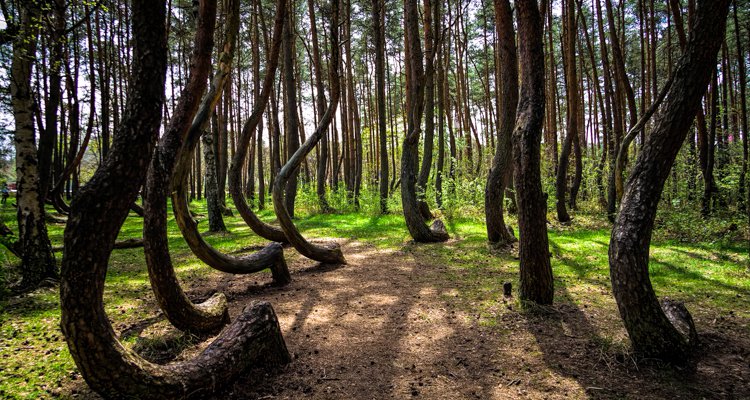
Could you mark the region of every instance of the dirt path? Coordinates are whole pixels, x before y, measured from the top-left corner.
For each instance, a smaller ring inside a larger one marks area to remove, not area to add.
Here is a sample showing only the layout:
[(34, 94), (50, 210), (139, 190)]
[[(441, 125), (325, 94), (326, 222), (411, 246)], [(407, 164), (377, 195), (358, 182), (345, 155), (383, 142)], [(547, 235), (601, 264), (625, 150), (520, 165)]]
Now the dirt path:
[[(336, 268), (299, 266), (310, 263), (303, 260), (291, 264), (295, 282), (288, 286), (254, 291), (253, 296), (271, 301), (279, 317), (289, 349), (293, 354), (294, 362), (259, 388), (239, 382), (231, 393), (238, 398), (269, 396), (280, 399), (312, 398), (319, 399), (368, 399), (422, 397), (430, 399), (490, 398), (498, 386), (513, 379), (503, 373), (492, 349), (498, 346), (497, 340), (477, 328), (450, 300), (456, 294), (450, 283), (440, 279), (442, 267), (420, 263), (409, 254), (399, 251), (384, 251), (359, 243), (347, 243), (346, 248), (348, 265)], [(239, 279), (233, 279), (224, 291), (244, 298), (248, 286)]]
[[(695, 368), (685, 369), (634, 363), (631, 357), (600, 338), (599, 330), (617, 320), (616, 310), (588, 309), (564, 303), (538, 313), (518, 313), (514, 299), (504, 303), (495, 326), (486, 325), (461, 296), (462, 285), (471, 285), (444, 265), (438, 265), (424, 254), (424, 247), (406, 245), (403, 250), (383, 250), (366, 243), (347, 242), (344, 249), (349, 265), (332, 267), (318, 265), (286, 251), (294, 282), (284, 287), (271, 286), (269, 273), (242, 277), (223, 273), (191, 289), (200, 298), (217, 289), (228, 295), (234, 316), (250, 301), (260, 299), (272, 302), (294, 362), (276, 371), (254, 370), (216, 398), (249, 399), (517, 399), (622, 398), (645, 399), (717, 399), (750, 398), (750, 349), (746, 321), (726, 321), (715, 329), (698, 320), (703, 327), (703, 357)], [(190, 358), (201, 346), (183, 352), (178, 358)], [(502, 276), (497, 276), (500, 289)]]

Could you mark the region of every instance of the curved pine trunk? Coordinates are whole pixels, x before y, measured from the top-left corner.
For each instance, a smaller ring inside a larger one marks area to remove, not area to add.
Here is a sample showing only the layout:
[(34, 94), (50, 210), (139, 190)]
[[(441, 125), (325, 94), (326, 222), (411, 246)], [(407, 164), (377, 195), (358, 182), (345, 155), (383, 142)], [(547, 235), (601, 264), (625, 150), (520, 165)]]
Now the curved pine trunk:
[(675, 70), (673, 83), (664, 101), (662, 112), (657, 114), (652, 132), (647, 135), (624, 192), (620, 209), (612, 231), (609, 252), (610, 273), (614, 296), (635, 351), (645, 356), (681, 361), (685, 359), (690, 343), (671, 323), (662, 310), (650, 282), (648, 267), (650, 242), (658, 204), (665, 183), (680, 148), (698, 110), (716, 61), (716, 55), (723, 39), (729, 0), (707, 1), (699, 1), (695, 21), (688, 44)]
[(202, 397), (222, 387), (248, 368), (261, 362), (283, 363), (290, 361), (276, 318), (268, 303), (254, 304), (247, 310), (195, 359), (162, 366), (150, 363), (124, 347), (116, 338), (103, 304), (103, 293), (109, 258), (116, 238), (144, 179), (158, 134), (163, 103), (166, 71), (166, 56), (165, 1), (134, 0), (131, 5), (133, 24), (133, 79), (125, 113), (106, 162), (97, 171), (87, 185), (78, 192), (71, 205), (71, 213), (64, 237), (65, 248), (61, 284), (61, 326), (73, 358), (89, 386), (105, 398), (155, 398), (160, 399)]
[[(318, 125), (315, 130), (305, 142), (289, 159), (279, 172), (273, 184), (273, 194), (272, 199), (277, 218), (289, 241), (301, 254), (311, 259), (325, 263), (340, 264), (347, 263), (337, 243), (331, 243), (325, 246), (318, 245), (308, 242), (297, 229), (292, 220), (291, 214), (287, 207), (284, 194), (284, 190), (289, 180), (305, 158), (326, 133), (335, 113), (341, 95), (340, 80), (337, 75), (340, 69), (339, 64), (338, 20), (339, 14), (338, 2), (332, 2), (332, 16), (330, 37), (331, 43), (330, 66), (331, 80), (331, 100), (326, 112), (322, 115)], [(291, 35), (285, 40), (292, 40)], [(285, 45), (289, 45), (288, 41)]]

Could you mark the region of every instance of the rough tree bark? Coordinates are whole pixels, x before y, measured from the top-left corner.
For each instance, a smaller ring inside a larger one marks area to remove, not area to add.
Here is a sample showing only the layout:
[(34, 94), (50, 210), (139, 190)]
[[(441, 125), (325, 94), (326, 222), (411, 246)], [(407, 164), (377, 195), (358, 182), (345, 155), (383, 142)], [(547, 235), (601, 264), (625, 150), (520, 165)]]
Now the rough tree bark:
[(253, 111), (244, 124), (237, 141), (235, 153), (229, 171), (229, 190), (238, 212), (244, 220), (256, 234), (274, 242), (288, 243), (285, 233), (279, 228), (261, 221), (255, 213), (248, 207), (241, 185), (242, 168), (245, 162), (252, 134), (258, 125), (262, 117), (273, 87), (282, 41), (282, 33), (286, 11), (286, 1), (278, 0), (271, 45), (267, 60), (266, 71), (261, 92), (255, 101)]
[(373, 21), (375, 45), (375, 69), (377, 113), (378, 142), (379, 146), (380, 166), (378, 179), (379, 187), (379, 193), (380, 211), (383, 215), (388, 212), (387, 202), (388, 196), (388, 176), (389, 178), (387, 145), (386, 122), (385, 95), (385, 57), (384, 8), (384, 0), (373, 0)]
[(31, 91), (31, 73), (39, 30), (41, 14), (40, 4), (34, 0), (20, 7), (19, 31), (14, 41), (10, 75), (10, 94), (16, 130), (15, 139), (17, 188), (17, 215), (22, 267), (22, 280), (18, 289), (22, 290), (35, 287), (46, 278), (53, 278), (57, 276), (55, 260), (47, 233), (44, 208), (45, 193), (40, 192), (40, 182), (33, 116), (34, 102)]
[(425, 81), (424, 85), (425, 93), (425, 134), (423, 148), (423, 156), (417, 179), (418, 205), (420, 212), (426, 221), (433, 217), (426, 200), (426, 191), (433, 159), (435, 120), (434, 112), (435, 106), (435, 57), (440, 33), (432, 23), (440, 17), (439, 12), (440, 2), (438, 1), (433, 5), (432, 0), (425, 0), (423, 11), (426, 61), (425, 59)]
[[(290, 9), (286, 14), (286, 21), (284, 27), (283, 74), (285, 95), (285, 134), (286, 142), (285, 151), (288, 158), (300, 148), (299, 127), (299, 117), (297, 113), (297, 102), (296, 83), (294, 71), (295, 59), (294, 49), (295, 31), (293, 25), (292, 11), (294, 10), (294, 0), (288, 0), (287, 5)], [(294, 218), (294, 207), (297, 194), (299, 167), (291, 173), (287, 182), (285, 190), (286, 208), (292, 218)]]
[(497, 146), (485, 190), (485, 211), (488, 239), (491, 244), (502, 247), (516, 241), (506, 227), (503, 212), (506, 170), (511, 167), (512, 157), (511, 137), (515, 126), (516, 109), (518, 104), (518, 63), (512, 12), (509, 0), (495, 0), (494, 4), (498, 42), (498, 57), (500, 61), (497, 71), (500, 82), (501, 91), (496, 98), (499, 122)]
[(133, 31), (133, 65), (130, 95), (113, 145), (104, 163), (85, 187), (80, 190), (73, 199), (70, 216), (64, 237), (66, 251), (63, 258), (61, 289), (62, 328), (72, 356), (84, 378), (92, 389), (106, 398), (198, 398), (209, 394), (235, 378), (249, 367), (261, 363), (287, 363), (289, 358), (275, 315), (268, 303), (257, 303), (249, 307), (195, 359), (162, 366), (149, 363), (120, 344), (104, 311), (103, 298), (104, 283), (112, 247), (145, 176), (158, 134), (164, 95), (166, 64), (165, 1), (135, 0), (131, 4)]
[[(195, 306), (182, 290), (175, 274), (169, 251), (167, 231), (167, 196), (172, 193), (176, 218), (192, 250), (211, 266), (226, 272), (241, 273), (255, 272), (270, 267), (275, 277), (285, 283), (289, 277), (280, 244), (274, 244), (251, 256), (239, 259), (226, 256), (205, 245), (195, 226), (186, 225), (186, 219), (192, 220), (184, 210), (187, 206), (184, 187), (188, 177), (175, 172), (180, 160), (190, 161), (191, 149), (187, 142), (191, 126), (202, 124), (194, 118), (201, 106), (210, 108), (213, 92), (201, 99), (211, 67), (210, 58), (213, 45), (213, 38), (215, 9), (199, 13), (196, 43), (191, 63), (190, 80), (181, 94), (180, 99), (168, 128), (158, 143), (147, 177), (144, 195), (144, 245), (151, 283), (157, 300), (170, 322), (181, 330), (200, 334), (215, 331), (222, 327), (228, 320), (226, 300), (221, 293), (201, 304)], [(220, 60), (219, 76), (227, 76), (231, 66), (233, 47), (239, 26), (239, 0), (232, 0), (227, 3), (228, 11), (227, 35)], [(170, 184), (170, 180), (182, 184), (183, 191), (177, 194)], [(182, 172), (189, 170), (188, 162)]]
[[(290, 158), (277, 175), (273, 185), (273, 198), (274, 209), (280, 224), (290, 243), (303, 255), (311, 259), (325, 263), (340, 264), (347, 263), (338, 244), (334, 242), (323, 245), (318, 245), (308, 242), (300, 233), (295, 226), (287, 209), (284, 194), (284, 188), (292, 175), (299, 167), (305, 158), (326, 133), (336, 111), (341, 94), (340, 81), (340, 52), (338, 36), (339, 4), (334, 0), (331, 4), (330, 54), (329, 70), (331, 87), (331, 98), (328, 107), (322, 116), (315, 130), (305, 142)], [(290, 41), (293, 37), (286, 37)], [(289, 46), (289, 42), (284, 45)]]
[(416, 188), (419, 157), (419, 146), (420, 128), (424, 103), (424, 76), (423, 57), (419, 35), (418, 12), (418, 6), (416, 0), (405, 0), (404, 5), (405, 18), (404, 23), (406, 36), (407, 62), (407, 130), (402, 147), (401, 168), (401, 194), (404, 214), (408, 230), (416, 242), (439, 242), (448, 240), (449, 236), (442, 221), (436, 219), (431, 227), (427, 226), (424, 218), (419, 209)]
[(221, 293), (201, 304), (194, 306), (181, 289), (175, 275), (169, 252), (167, 230), (167, 195), (170, 189), (169, 181), (192, 118), (198, 108), (202, 94), (205, 90), (205, 83), (211, 69), (210, 57), (213, 45), (213, 33), (215, 25), (216, 5), (214, 1), (204, 1), (199, 7), (194, 50), (191, 59), (190, 78), (183, 91), (169, 126), (157, 145), (147, 176), (144, 192), (144, 225), (143, 230), (146, 261), (149, 268), (149, 277), (157, 300), (171, 323), (182, 330), (197, 333), (218, 331), (229, 319), (225, 296)]
[[(317, 114), (320, 118), (325, 112), (326, 106), (325, 90), (324, 92), (322, 65), (320, 55), (319, 44), (317, 34), (317, 22), (315, 16), (314, 0), (308, 0), (308, 6), (311, 25), (312, 55), (312, 60), (315, 73), (316, 103)], [(329, 147), (327, 134), (322, 136), (321, 141), (320, 151), (316, 173), (316, 191), (321, 211), (325, 213), (333, 211), (326, 199), (326, 193), (325, 184), (328, 167)]]
[[(576, 53), (577, 29), (574, 0), (565, 0), (564, 19), (564, 63), (566, 90), (566, 133), (559, 159), (559, 163), (556, 176), (556, 208), (558, 220), (563, 223), (569, 222), (571, 218), (567, 210), (566, 205), (568, 170), (573, 141), (578, 139), (578, 111), (579, 99), (576, 60)], [(581, 155), (579, 150), (577, 156)]]
[(716, 56), (724, 36), (729, 0), (701, 0), (698, 4), (688, 43), (675, 69), (673, 82), (664, 102), (662, 110), (655, 119), (653, 131), (647, 136), (627, 184), (612, 232), (609, 251), (610, 274), (615, 298), (634, 350), (644, 356), (679, 361), (684, 360), (692, 343), (685, 335), (678, 331), (662, 310), (650, 282), (648, 269), (650, 241), (658, 204), (666, 180), (679, 150), (698, 110), (716, 61)]
[(543, 33), (537, 0), (519, 0), (516, 4), (518, 22), (519, 50), (521, 81), (520, 97), (516, 118), (516, 125), (513, 135), (514, 175), (518, 204), (520, 276), (520, 299), (541, 304), (552, 304), (554, 291), (546, 224), (546, 196), (542, 191), (540, 165), (540, 146), (545, 105)]
[(204, 122), (205, 125), (211, 125), (211, 128), (203, 131), (202, 139), (205, 168), (205, 196), (207, 204), (207, 208), (209, 228), (209, 232), (228, 232), (223, 219), (222, 208), (222, 202), (219, 184), (218, 169), (218, 162), (216, 149), (220, 134), (219, 133), (220, 128), (216, 114), (214, 112), (210, 124), (208, 120)]

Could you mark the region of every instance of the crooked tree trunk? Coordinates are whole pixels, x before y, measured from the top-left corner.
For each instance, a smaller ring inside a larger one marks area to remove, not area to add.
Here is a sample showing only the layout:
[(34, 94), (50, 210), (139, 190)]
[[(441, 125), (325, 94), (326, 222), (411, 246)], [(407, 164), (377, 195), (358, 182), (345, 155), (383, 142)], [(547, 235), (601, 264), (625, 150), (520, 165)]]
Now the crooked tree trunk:
[[(284, 284), (291, 280), (280, 243), (274, 243), (255, 253), (239, 257), (232, 257), (216, 250), (203, 240), (188, 208), (187, 197), (187, 186), (190, 169), (190, 161), (198, 143), (199, 129), (220, 97), (221, 89), (228, 80), (234, 55), (234, 45), (239, 27), (239, 0), (231, 0), (227, 5), (229, 19), (217, 70), (211, 82), (211, 86), (200, 102), (191, 108), (191, 114), (178, 119), (179, 113), (175, 113), (172, 123), (172, 130), (185, 133), (185, 141), (174, 139), (167, 141), (166, 134), (159, 144), (156, 158), (159, 162), (152, 165), (148, 181), (154, 185), (149, 189), (153, 191), (147, 209), (158, 208), (160, 215), (166, 215), (166, 196), (170, 194), (175, 218), (185, 241), (196, 256), (211, 267), (220, 271), (238, 274), (247, 274), (270, 268), (277, 283)], [(163, 242), (160, 249), (161, 261), (150, 264), (152, 271), (168, 276), (171, 281), (176, 282), (167, 247)], [(170, 285), (170, 292), (164, 296), (171, 299), (168, 304), (187, 313), (197, 313), (185, 296), (181, 295), (177, 285)], [(160, 222), (150, 215), (145, 218), (150, 223), (164, 224), (167, 218), (159, 217)], [(201, 89), (190, 98), (192, 102), (196, 102), (203, 90), (202, 84)], [(205, 82), (207, 71), (201, 74), (200, 83)], [(153, 171), (158, 166), (162, 167), (163, 171)], [(210, 47), (206, 57), (210, 60)], [(169, 318), (171, 312), (165, 311)], [(167, 299), (159, 303), (168, 303)]]
[(71, 213), (64, 237), (66, 251), (63, 260), (61, 288), (62, 328), (72, 356), (87, 383), (94, 391), (107, 398), (127, 397), (168, 399), (173, 398), (203, 397), (230, 382), (251, 366), (261, 363), (287, 363), (289, 358), (275, 315), (268, 303), (257, 303), (247, 309), (210, 345), (194, 359), (162, 366), (149, 363), (120, 344), (104, 311), (103, 299), (104, 281), (113, 244), (144, 179), (158, 133), (165, 86), (166, 56), (165, 1), (133, 0), (132, 6), (134, 61), (129, 100), (113, 145), (104, 164), (98, 169), (89, 183), (77, 193), (71, 205)]
[(159, 141), (147, 174), (144, 196), (144, 224), (143, 228), (144, 248), (151, 283), (156, 299), (170, 322), (179, 329), (199, 334), (217, 331), (230, 321), (224, 294), (218, 294), (201, 304), (194, 305), (182, 290), (176, 277), (169, 252), (167, 229), (167, 196), (170, 189), (170, 179), (192, 119), (199, 107), (201, 97), (205, 89), (205, 82), (211, 70), (210, 57), (213, 45), (213, 33), (215, 25), (216, 3), (211, 1), (204, 1), (200, 7), (197, 24), (194, 51), (192, 56), (189, 81), (182, 93), (172, 119), (165, 133)]
[(288, 240), (283, 230), (261, 221), (255, 213), (248, 206), (241, 186), (242, 169), (247, 155), (252, 133), (259, 124), (271, 93), (279, 57), (282, 40), (282, 33), (286, 9), (284, 0), (278, 0), (273, 32), (271, 47), (267, 58), (266, 73), (260, 95), (256, 98), (253, 111), (244, 124), (237, 141), (235, 153), (229, 171), (229, 191), (239, 214), (255, 233), (264, 238), (275, 242), (288, 243)]
[(512, 136), (513, 142), (514, 174), (518, 204), (520, 276), (520, 298), (525, 301), (532, 301), (539, 304), (551, 304), (554, 296), (552, 272), (549, 256), (548, 239), (546, 225), (546, 196), (542, 191), (541, 183), (540, 158), (541, 139), (545, 105), (543, 31), (537, 0), (520, 0), (515, 3), (518, 14), (518, 35), (521, 82), (520, 98), (516, 116), (516, 126)]
[(18, 35), (14, 41), (10, 75), (10, 90), (13, 113), (16, 128), (15, 139), (17, 190), (17, 217), (21, 253), (22, 273), (21, 289), (33, 288), (46, 278), (57, 276), (55, 260), (47, 233), (45, 220), (44, 203), (46, 194), (40, 191), (40, 174), (38, 168), (39, 164), (35, 142), (35, 129), (33, 119), (34, 102), (31, 91), (31, 74), (33, 58), (28, 55), (36, 53), (36, 45), (41, 14), (38, 4), (34, 2), (21, 8), (20, 25)]
[(512, 156), (511, 137), (515, 126), (516, 110), (518, 103), (518, 64), (513, 23), (512, 11), (508, 0), (496, 0), (494, 4), (498, 42), (498, 56), (500, 63), (497, 70), (498, 78), (501, 82), (501, 91), (495, 99), (500, 120), (499, 125), (497, 146), (485, 190), (485, 212), (488, 240), (492, 245), (505, 246), (516, 240), (506, 228), (503, 212), (504, 208), (505, 178), (512, 162)]
[[(277, 175), (273, 185), (273, 198), (274, 209), (280, 224), (291, 244), (304, 256), (320, 262), (336, 264), (345, 264), (346, 262), (338, 244), (334, 242), (323, 245), (318, 245), (308, 242), (300, 233), (292, 221), (290, 213), (287, 209), (284, 194), (284, 188), (293, 174), (299, 167), (305, 158), (326, 133), (335, 113), (341, 94), (339, 73), (340, 55), (339, 50), (338, 29), (339, 11), (338, 2), (334, 1), (331, 5), (331, 30), (329, 34), (330, 40), (330, 61), (329, 68), (331, 88), (331, 99), (327, 109), (320, 119), (319, 123), (314, 132), (305, 142), (290, 158)], [(285, 40), (292, 40), (291, 35)], [(288, 41), (284, 46), (289, 46)]]
[(449, 236), (442, 222), (437, 219), (430, 228), (426, 225), (424, 217), (420, 212), (416, 190), (419, 155), (419, 145), (420, 130), (424, 101), (424, 76), (423, 57), (419, 35), (418, 14), (416, 0), (406, 0), (404, 4), (407, 57), (407, 115), (408, 119), (406, 135), (402, 146), (401, 169), (401, 193), (403, 209), (407, 227), (414, 240), (418, 242), (439, 242), (448, 240)]
[(609, 256), (610, 274), (615, 298), (634, 350), (644, 356), (679, 361), (684, 360), (692, 343), (674, 327), (662, 310), (650, 282), (648, 269), (650, 240), (659, 199), (677, 154), (698, 110), (716, 61), (716, 55), (723, 39), (729, 0), (699, 1), (687, 46), (675, 69), (673, 83), (665, 99), (662, 110), (656, 117), (653, 130), (646, 138), (628, 182), (610, 240)]

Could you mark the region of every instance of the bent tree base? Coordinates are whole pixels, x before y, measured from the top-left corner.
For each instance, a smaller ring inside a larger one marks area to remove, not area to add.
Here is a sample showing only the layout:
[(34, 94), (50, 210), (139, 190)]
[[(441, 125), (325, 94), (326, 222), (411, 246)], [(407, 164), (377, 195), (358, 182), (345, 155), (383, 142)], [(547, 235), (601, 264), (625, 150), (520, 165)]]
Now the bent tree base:
[(634, 350), (642, 356), (681, 363), (687, 359), (692, 345), (690, 330), (678, 329), (666, 315), (654, 292), (649, 276), (649, 248), (657, 209), (663, 189), (679, 150), (698, 111), (712, 72), (716, 64), (716, 56), (723, 39), (730, 0), (699, 0), (688, 44), (676, 67), (671, 85), (664, 101), (662, 109), (655, 118), (653, 130), (646, 137), (624, 192), (620, 210), (612, 230), (609, 251), (610, 274), (614, 296)]
[(253, 365), (285, 363), (289, 361), (289, 355), (281, 335), (277, 319), (268, 303), (255, 303), (222, 331), (216, 340), (194, 359), (162, 366), (150, 363), (124, 347), (117, 339), (104, 307), (103, 294), (109, 260), (115, 240), (144, 180), (158, 134), (163, 103), (166, 71), (166, 5), (164, 0), (133, 0), (131, 4), (133, 31), (133, 58), (131, 87), (122, 120), (107, 158), (86, 186), (79, 191), (71, 204), (71, 212), (64, 236), (65, 250), (61, 278), (61, 327), (72, 356), (82, 375), (92, 389), (106, 398), (153, 398), (157, 399), (200, 398), (218, 390)]

